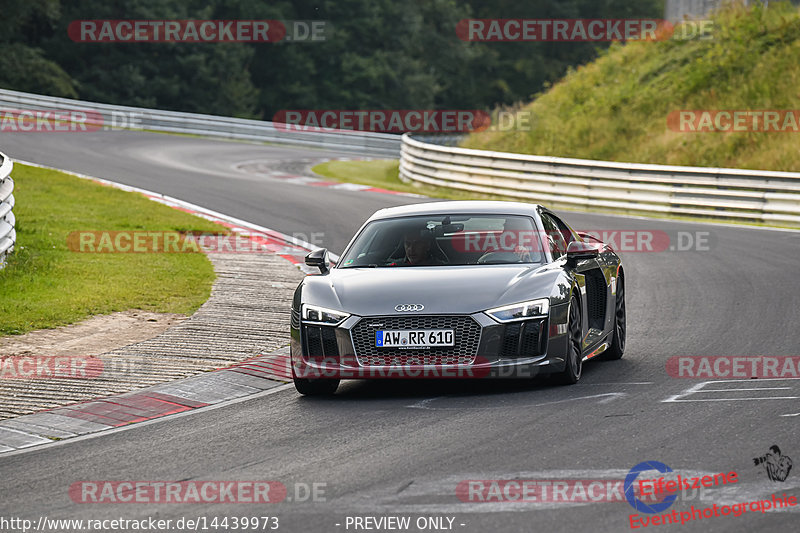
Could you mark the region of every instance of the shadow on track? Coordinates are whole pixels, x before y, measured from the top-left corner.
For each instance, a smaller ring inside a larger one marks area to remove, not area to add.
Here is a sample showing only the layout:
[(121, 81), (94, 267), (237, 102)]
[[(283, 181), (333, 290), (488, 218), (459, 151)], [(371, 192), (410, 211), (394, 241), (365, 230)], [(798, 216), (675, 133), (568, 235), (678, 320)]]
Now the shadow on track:
[(304, 402), (342, 403), (346, 402), (371, 400), (422, 399), (434, 397), (471, 397), (477, 399), (481, 397), (496, 397), (509, 394), (540, 393), (549, 399), (555, 397), (564, 398), (589, 392), (582, 384), (591, 382), (591, 377), (608, 376), (595, 364), (589, 364), (584, 367), (582, 381), (573, 386), (565, 386), (555, 383), (548, 374), (525, 379), (389, 379), (363, 380), (343, 380), (334, 396), (322, 397), (299, 397)]

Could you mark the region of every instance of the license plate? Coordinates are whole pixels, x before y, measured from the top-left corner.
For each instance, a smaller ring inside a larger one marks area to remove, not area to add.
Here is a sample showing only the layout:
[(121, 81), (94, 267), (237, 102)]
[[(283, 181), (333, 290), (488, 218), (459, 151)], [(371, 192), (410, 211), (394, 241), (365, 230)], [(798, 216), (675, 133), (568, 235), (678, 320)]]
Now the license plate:
[(455, 346), (453, 330), (436, 329), (438, 330), (380, 330), (376, 332), (376, 347), (398, 347), (402, 348), (423, 347), (440, 347)]

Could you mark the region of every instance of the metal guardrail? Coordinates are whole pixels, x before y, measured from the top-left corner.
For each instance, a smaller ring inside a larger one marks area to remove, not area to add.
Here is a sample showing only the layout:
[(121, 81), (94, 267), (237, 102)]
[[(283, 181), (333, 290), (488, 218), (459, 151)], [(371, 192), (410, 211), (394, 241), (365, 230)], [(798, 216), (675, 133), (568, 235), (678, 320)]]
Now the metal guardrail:
[[(699, 18), (707, 16), (710, 12), (723, 6), (724, 4), (738, 2), (742, 3), (746, 6), (759, 2), (768, 7), (769, 5), (769, 0), (666, 0), (665, 5), (665, 19), (672, 21), (680, 21), (686, 18)], [(790, 0), (795, 4), (799, 0)]]
[[(399, 154), (401, 141), (399, 135), (347, 130), (313, 131), (297, 131), (281, 128), (279, 123), (219, 116), (104, 104), (0, 89), (0, 108), (12, 110), (48, 110), (92, 112), (102, 117), (102, 125), (107, 127), (131, 116), (137, 117), (137, 128), (167, 132), (192, 134), (264, 142), (274, 142), (351, 152), (364, 155), (397, 158)], [(90, 118), (86, 123), (94, 124)]]
[(15, 218), (12, 211), (15, 201), (13, 194), (14, 182), (10, 176), (13, 165), (12, 160), (0, 152), (0, 269), (5, 266), (6, 258), (13, 250), (16, 241)]
[(569, 208), (596, 209), (634, 214), (669, 215), (710, 218), (719, 221), (738, 221), (800, 227), (800, 173), (622, 163), (526, 155), (442, 146), (421, 141), (406, 134), (403, 138), (400, 162), (400, 177), (404, 180), (480, 193), (493, 194)]
[[(748, 6), (758, 3), (762, 3), (765, 7), (769, 7), (770, 0), (666, 0), (665, 5), (665, 19), (674, 22), (684, 20), (684, 18), (697, 19), (707, 16), (713, 10), (720, 8), (725, 4), (738, 2)], [(796, 5), (800, 3), (800, 0), (788, 0)]]
[(679, 21), (684, 19), (684, 17), (697, 18), (705, 16), (711, 11), (719, 7), (728, 0), (666, 0), (665, 5), (665, 19), (672, 21)]

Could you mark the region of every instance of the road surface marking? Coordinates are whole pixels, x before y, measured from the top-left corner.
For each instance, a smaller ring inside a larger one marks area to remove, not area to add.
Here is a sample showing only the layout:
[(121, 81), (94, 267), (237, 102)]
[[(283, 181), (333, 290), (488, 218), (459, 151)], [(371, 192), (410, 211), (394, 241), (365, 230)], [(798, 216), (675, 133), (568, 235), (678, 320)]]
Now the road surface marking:
[[(693, 396), (704, 393), (723, 393), (786, 390), (793, 391), (796, 387), (753, 387), (706, 389), (707, 385), (726, 383), (747, 383), (751, 385), (755, 384), (753, 379), (743, 379), (741, 380), (724, 380), (706, 381), (698, 383), (686, 389), (678, 394), (670, 396), (662, 401), (662, 403), (695, 402), (732, 401), (786, 400), (791, 399), (800, 399), (800, 396), (762, 396), (740, 397), (714, 398), (694, 398)], [(783, 381), (796, 382), (798, 379), (771, 379), (767, 380), (761, 380), (760, 382), (768, 381), (770, 384)]]

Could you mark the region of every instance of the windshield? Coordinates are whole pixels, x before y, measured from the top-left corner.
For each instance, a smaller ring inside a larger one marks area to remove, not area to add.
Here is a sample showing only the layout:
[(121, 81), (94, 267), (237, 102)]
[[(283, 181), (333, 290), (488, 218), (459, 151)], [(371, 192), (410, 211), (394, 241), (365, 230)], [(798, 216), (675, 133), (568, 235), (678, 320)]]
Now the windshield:
[(341, 268), (374, 267), (450, 266), (486, 264), (511, 264), (542, 263), (543, 259), (537, 233), (531, 218), (523, 216), (485, 215), (429, 215), (379, 220), (369, 223), (359, 235), (340, 263)]

